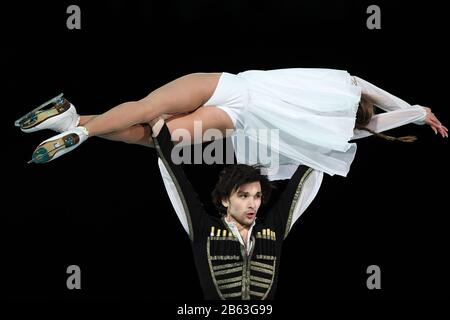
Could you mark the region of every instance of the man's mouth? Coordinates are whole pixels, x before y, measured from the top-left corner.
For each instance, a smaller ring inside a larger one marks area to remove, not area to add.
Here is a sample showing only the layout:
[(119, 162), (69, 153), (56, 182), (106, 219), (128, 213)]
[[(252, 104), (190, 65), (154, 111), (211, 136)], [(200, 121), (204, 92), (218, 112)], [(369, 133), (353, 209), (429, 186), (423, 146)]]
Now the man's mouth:
[(246, 214), (247, 218), (252, 218), (257, 214), (254, 212), (247, 212)]

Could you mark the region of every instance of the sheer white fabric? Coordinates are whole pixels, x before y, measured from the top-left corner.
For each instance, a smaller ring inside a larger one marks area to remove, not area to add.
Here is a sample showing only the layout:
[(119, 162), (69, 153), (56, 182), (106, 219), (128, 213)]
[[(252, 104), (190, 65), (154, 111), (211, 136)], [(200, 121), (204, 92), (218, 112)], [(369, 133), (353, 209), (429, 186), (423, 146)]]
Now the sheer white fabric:
[(384, 131), (410, 123), (422, 124), (426, 114), (423, 107), (416, 105), (412, 106), (404, 101), (360, 78), (350, 76), (348, 72), (343, 70), (307, 68), (269, 70), (250, 70), (237, 74), (223, 73), (214, 94), (207, 103), (223, 109), (233, 119), (236, 129), (231, 138), (238, 163), (263, 165), (270, 180), (289, 179), (298, 165), (302, 164), (332, 175), (336, 174), (346, 176), (354, 159), (357, 145), (348, 141), (372, 135), (368, 132), (354, 129), (357, 110), (362, 94), (366, 95), (380, 108), (387, 112), (374, 116), (368, 127), (377, 132)]
[[(285, 166), (289, 166), (302, 164), (329, 174), (347, 175), (356, 152), (356, 144), (348, 142), (353, 138), (356, 113), (361, 95), (360, 88), (352, 83), (352, 79), (348, 72), (341, 70), (305, 68), (242, 71), (237, 76), (245, 81), (248, 92), (248, 101), (242, 114), (243, 130), (237, 130), (233, 138), (237, 162), (249, 164), (261, 164), (267, 166), (270, 180), (288, 179), (292, 175), (285, 175), (292, 170), (284, 170)], [(268, 138), (269, 132), (275, 134), (276, 139)], [(258, 145), (251, 149), (250, 145)]]
[(167, 194), (177, 215), (177, 216), (186, 232), (189, 234), (188, 218), (183, 206), (180, 196), (177, 191), (175, 184), (163, 162), (159, 157), (158, 160), (158, 164), (161, 174), (164, 185), (166, 189)]
[[(355, 76), (356, 83), (361, 89), (361, 94), (368, 97), (376, 106), (386, 112), (374, 115), (367, 127), (376, 132), (380, 132), (388, 130), (411, 123), (421, 125), (425, 124), (426, 110), (421, 105), (411, 105), (403, 100), (360, 78)], [(362, 130), (355, 129), (353, 139), (357, 139), (369, 136), (372, 133)]]

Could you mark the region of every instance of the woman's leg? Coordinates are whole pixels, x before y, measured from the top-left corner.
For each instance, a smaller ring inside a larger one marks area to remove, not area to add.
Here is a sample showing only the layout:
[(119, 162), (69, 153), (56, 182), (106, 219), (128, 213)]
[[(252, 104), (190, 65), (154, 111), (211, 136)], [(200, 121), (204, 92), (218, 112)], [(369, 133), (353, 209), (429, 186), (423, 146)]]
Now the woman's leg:
[[(137, 124), (125, 129), (98, 136), (98, 137), (103, 138), (109, 140), (123, 142), (133, 144), (138, 144), (146, 146), (152, 146), (151, 141), (151, 131), (150, 126), (143, 124)], [(90, 115), (88, 116), (82, 116), (81, 115), (79, 125), (83, 126), (91, 120), (98, 115)]]
[(210, 141), (212, 138), (205, 134), (206, 131), (214, 129), (215, 132), (210, 131), (211, 135), (217, 133), (214, 137), (214, 139), (224, 138), (228, 134), (232, 132), (235, 128), (233, 122), (226, 112), (219, 108), (212, 106), (204, 106), (197, 109), (196, 111), (189, 114), (172, 118), (166, 120), (167, 126), (172, 136), (172, 140), (176, 143), (183, 142), (183, 144), (187, 144)]
[[(209, 129), (218, 129), (225, 137), (227, 130), (233, 130), (234, 126), (232, 121), (224, 111), (216, 107), (209, 106), (205, 107), (201, 107), (189, 114), (173, 116), (166, 121), (169, 130), (176, 138), (175, 144), (181, 141), (180, 136), (183, 136), (183, 133), (187, 134), (186, 138), (190, 138), (190, 141), (183, 140), (183, 143), (191, 143), (195, 139), (203, 141), (207, 141), (204, 136), (205, 131)], [(122, 130), (99, 136), (99, 137), (110, 140), (142, 145), (147, 146), (152, 146), (151, 133), (150, 126), (145, 124), (138, 124)], [(81, 116), (80, 121), (81, 126), (93, 120), (96, 116)], [(195, 130), (195, 128), (201, 126), (201, 130)], [(200, 135), (196, 137), (195, 134)]]
[[(90, 136), (103, 136), (110, 139), (146, 145), (152, 145), (149, 141), (150, 133), (149, 129), (139, 124), (147, 124), (152, 120), (166, 114), (179, 114), (178, 122), (181, 129), (185, 125), (187, 130), (178, 130), (184, 133), (195, 133), (194, 123), (188, 124), (196, 119), (203, 123), (203, 131), (209, 128), (215, 128), (219, 129), (229, 127), (230, 120), (222, 110), (207, 112), (207, 116), (197, 116), (204, 111), (192, 112), (201, 106), (212, 96), (220, 78), (220, 73), (209, 74), (191, 74), (177, 79), (165, 85), (154, 91), (148, 96), (140, 101), (124, 103), (100, 115), (92, 117), (78, 126), (46, 140), (39, 144), (33, 153), (31, 162), (38, 163), (45, 163), (53, 160), (73, 150), (86, 140)], [(187, 119), (181, 120), (182, 115), (188, 112)], [(177, 136), (176, 140), (186, 140)], [(190, 135), (187, 140), (194, 140)]]
[(83, 125), (88, 131), (90, 136), (95, 136), (108, 134), (114, 132), (120, 131), (141, 123), (148, 123), (153, 119), (163, 114), (184, 113), (192, 112), (205, 103), (212, 95), (218, 83), (221, 73), (195, 73), (186, 75), (166, 84), (150, 93), (148, 96), (138, 101), (128, 102), (121, 104), (98, 116), (92, 118)]

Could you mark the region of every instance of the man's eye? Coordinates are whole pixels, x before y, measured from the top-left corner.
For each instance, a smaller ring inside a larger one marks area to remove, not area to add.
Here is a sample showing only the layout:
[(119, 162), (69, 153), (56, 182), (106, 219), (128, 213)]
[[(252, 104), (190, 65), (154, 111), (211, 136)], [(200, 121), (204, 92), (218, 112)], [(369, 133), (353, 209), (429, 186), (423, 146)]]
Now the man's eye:
[(248, 197), (247, 196), (243, 194), (244, 195), (239, 196), (242, 198)]
[(256, 195), (256, 198), (259, 198), (257, 199), (261, 198), (261, 195)]

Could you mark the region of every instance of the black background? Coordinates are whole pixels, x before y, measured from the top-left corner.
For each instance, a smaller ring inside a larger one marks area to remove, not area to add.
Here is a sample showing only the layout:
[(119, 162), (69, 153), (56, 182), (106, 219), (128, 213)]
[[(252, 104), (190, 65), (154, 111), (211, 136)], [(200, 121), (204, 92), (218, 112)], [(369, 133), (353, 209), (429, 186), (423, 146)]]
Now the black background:
[[(6, 81), (2, 107), (2, 163), (1, 266), (2, 270), (1, 293), (11, 299), (107, 300), (112, 299), (145, 299), (153, 307), (160, 305), (152, 300), (190, 301), (201, 300), (202, 296), (187, 237), (172, 208), (160, 178), (153, 149), (94, 138), (68, 155), (44, 165), (27, 165), (35, 146), (55, 133), (45, 131), (26, 135), (12, 125), (15, 120), (37, 105), (61, 92), (75, 105), (81, 114), (99, 114), (119, 103), (139, 99), (167, 82), (190, 72), (239, 72), (252, 69), (311, 67), (345, 69), (412, 103), (430, 106), (444, 124), (449, 124), (447, 71), (449, 51), (444, 45), (447, 35), (445, 13), (439, 2), (304, 1), (194, 1), (168, 0), (164, 1), (59, 1), (17, 2), (3, 7), (3, 76)], [(443, 298), (448, 287), (448, 141), (436, 136), (429, 127), (410, 125), (390, 131), (392, 135), (415, 134), (420, 138), (415, 144), (390, 143), (372, 137), (359, 141), (357, 155), (348, 178), (326, 176), (318, 196), (301, 218), (285, 243), (278, 288), (277, 299), (327, 298)], [(206, 203), (221, 166), (189, 165), (184, 168)], [(66, 268), (73, 264), (80, 266), (82, 273), (82, 290), (66, 289)], [(68, 30), (66, 7), (75, 3), (81, 7), (81, 30)], [(372, 3), (381, 7), (381, 30), (368, 30), (366, 9)], [(368, 290), (366, 268), (373, 263), (381, 268), (381, 290)]]

